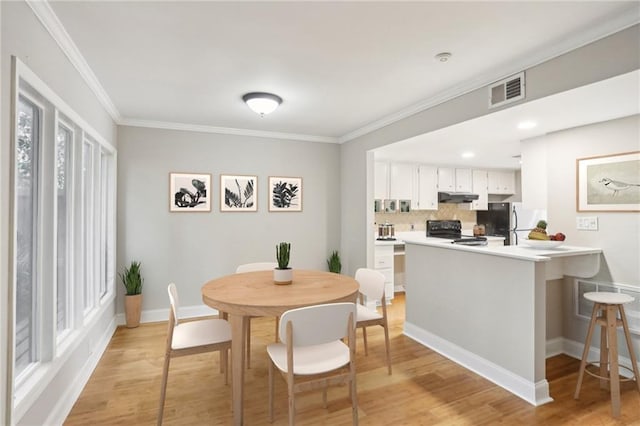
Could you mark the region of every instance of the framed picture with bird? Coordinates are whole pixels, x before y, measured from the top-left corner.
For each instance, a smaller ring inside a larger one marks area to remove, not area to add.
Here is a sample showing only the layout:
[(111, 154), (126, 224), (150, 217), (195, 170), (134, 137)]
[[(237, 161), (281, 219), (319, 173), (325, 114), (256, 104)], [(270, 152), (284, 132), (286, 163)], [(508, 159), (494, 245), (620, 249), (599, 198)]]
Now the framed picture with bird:
[(640, 212), (640, 151), (577, 159), (576, 164), (577, 202), (577, 211)]

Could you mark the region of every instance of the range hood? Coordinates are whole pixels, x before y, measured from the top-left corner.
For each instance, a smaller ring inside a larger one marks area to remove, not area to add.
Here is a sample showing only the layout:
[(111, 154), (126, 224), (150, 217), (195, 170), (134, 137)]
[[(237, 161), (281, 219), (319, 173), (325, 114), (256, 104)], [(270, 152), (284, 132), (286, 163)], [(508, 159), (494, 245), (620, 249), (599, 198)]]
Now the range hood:
[(438, 203), (468, 203), (479, 198), (480, 195), (466, 192), (438, 192)]

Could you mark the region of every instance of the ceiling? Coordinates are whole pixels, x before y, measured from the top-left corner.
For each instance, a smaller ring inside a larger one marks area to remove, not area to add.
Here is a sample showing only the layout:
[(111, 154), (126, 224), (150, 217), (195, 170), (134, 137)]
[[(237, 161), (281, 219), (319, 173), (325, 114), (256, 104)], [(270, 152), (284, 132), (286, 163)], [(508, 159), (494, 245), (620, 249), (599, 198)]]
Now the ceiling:
[[(37, 14), (46, 9), (53, 19), (48, 22), (64, 28), (56, 33), (60, 44), (77, 53), (69, 55), (119, 124), (166, 127), (177, 126), (221, 133), (262, 135), (313, 141), (343, 142), (465, 92), (478, 88), (640, 21), (640, 3), (602, 1), (424, 2), (334, 2), (100, 1), (52, 1), (31, 6)], [(285, 100), (279, 109), (262, 118), (248, 109), (240, 97), (251, 90), (276, 93)], [(500, 141), (506, 117), (482, 125), (480, 134), (490, 141)], [(449, 135), (440, 131), (438, 137), (448, 141), (465, 135), (464, 126)], [(441, 63), (433, 57), (440, 52), (452, 52), (452, 59)], [(568, 125), (556, 122), (553, 127)], [(569, 125), (576, 122), (568, 117)]]

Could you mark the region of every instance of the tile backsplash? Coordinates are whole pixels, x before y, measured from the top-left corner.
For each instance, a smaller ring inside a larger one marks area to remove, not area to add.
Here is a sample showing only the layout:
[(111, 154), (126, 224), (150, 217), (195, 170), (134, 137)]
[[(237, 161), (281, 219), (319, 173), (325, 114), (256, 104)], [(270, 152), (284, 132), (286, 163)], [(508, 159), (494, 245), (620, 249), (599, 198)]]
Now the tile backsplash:
[(387, 222), (394, 225), (395, 232), (405, 232), (410, 231), (413, 224), (413, 231), (426, 231), (426, 220), (461, 220), (463, 229), (472, 229), (476, 222), (476, 212), (467, 210), (458, 209), (456, 204), (440, 204), (438, 210), (415, 210), (405, 213), (375, 213), (375, 218), (376, 224)]

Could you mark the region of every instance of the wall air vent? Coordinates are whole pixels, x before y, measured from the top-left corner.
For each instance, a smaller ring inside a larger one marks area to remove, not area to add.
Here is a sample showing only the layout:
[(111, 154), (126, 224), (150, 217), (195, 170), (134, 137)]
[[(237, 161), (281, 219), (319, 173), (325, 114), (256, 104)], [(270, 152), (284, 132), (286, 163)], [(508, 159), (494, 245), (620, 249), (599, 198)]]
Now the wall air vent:
[(525, 95), (524, 72), (504, 79), (489, 86), (489, 108), (492, 108), (500, 106), (522, 99), (524, 99)]

